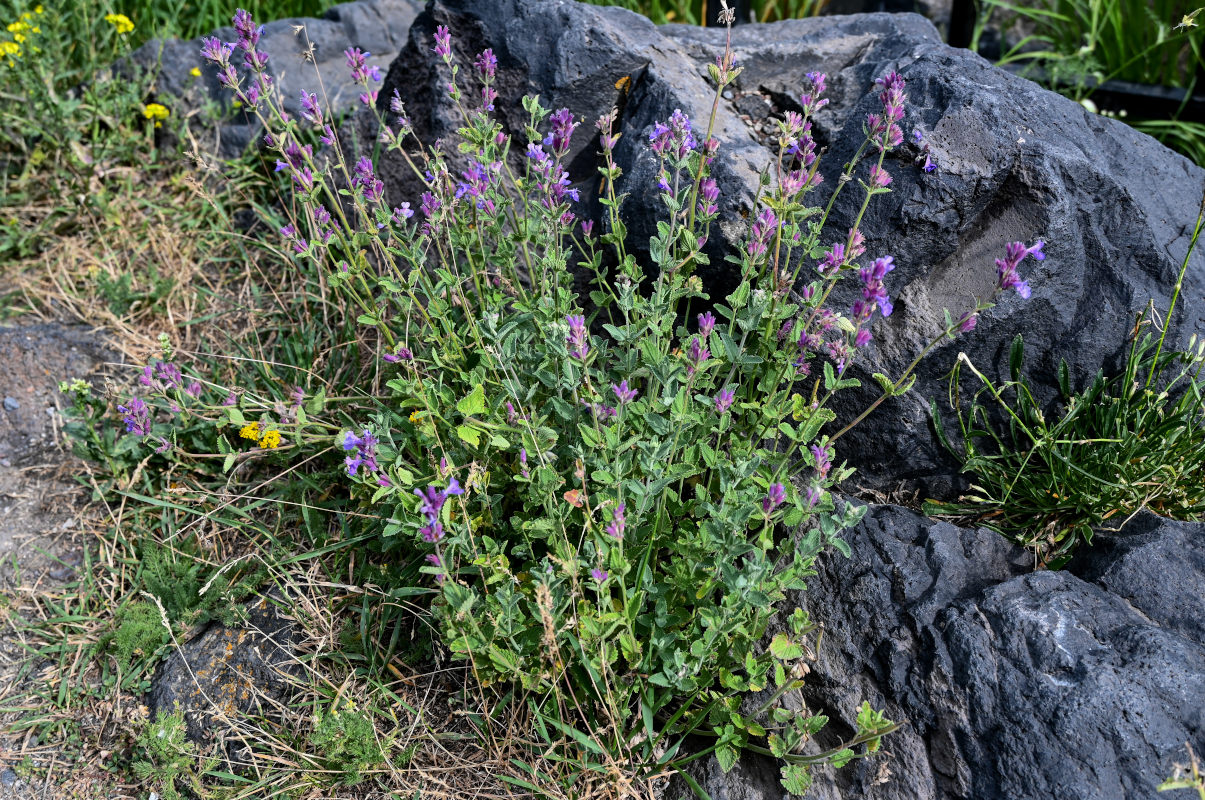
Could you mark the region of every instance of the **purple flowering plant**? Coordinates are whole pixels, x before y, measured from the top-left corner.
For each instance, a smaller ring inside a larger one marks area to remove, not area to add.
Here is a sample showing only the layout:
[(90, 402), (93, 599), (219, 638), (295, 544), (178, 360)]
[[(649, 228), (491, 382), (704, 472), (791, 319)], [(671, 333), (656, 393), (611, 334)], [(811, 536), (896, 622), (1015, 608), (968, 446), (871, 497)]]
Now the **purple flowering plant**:
[[(663, 746), (676, 749), (689, 732), (707, 732), (725, 769), (748, 747), (782, 758), (788, 787), (804, 786), (810, 765), (867, 756), (896, 725), (866, 705), (853, 735), (839, 746), (805, 758), (796, 750), (823, 725), (823, 718), (773, 708), (785, 693), (800, 686), (817, 626), (800, 610), (767, 645), (762, 641), (771, 615), (828, 546), (849, 553), (839, 534), (859, 521), (862, 511), (833, 497), (833, 487), (853, 472), (835, 459), (830, 398), (857, 383), (847, 369), (873, 341), (872, 320), (892, 313), (889, 254), (867, 259), (861, 224), (872, 197), (892, 190), (887, 158), (903, 141), (906, 81), (894, 71), (875, 82), (880, 109), (865, 119), (864, 139), (821, 208), (804, 202), (823, 185), (812, 117), (825, 105), (825, 74), (810, 72), (796, 111), (778, 121), (777, 156), (758, 189), (748, 233), (730, 259), (741, 282), (723, 302), (713, 304), (697, 274), (723, 200), (712, 169), (721, 149), (713, 134), (722, 92), (740, 73), (729, 45), (710, 68), (716, 92), (705, 128), (678, 109), (643, 133), (665, 208), (644, 265), (631, 250), (620, 210), (626, 187), (614, 152), (621, 133), (614, 110), (592, 124), (602, 158), (602, 219), (578, 221), (579, 192), (567, 163), (580, 121), (568, 109), (548, 110), (533, 96), (521, 101), (528, 120), (519, 142), (494, 118), (498, 59), (490, 50), (476, 56), (467, 92), (447, 28), (437, 28), (431, 52), (463, 121), (457, 144), (417, 142), (400, 95), (375, 100), (380, 73), (361, 51), (347, 51), (347, 65), (379, 123), (379, 145), (397, 155), (422, 185), (420, 197), (392, 198), (371, 157), (345, 151), (315, 93), (303, 92), (300, 120), (281, 108), (252, 19), (240, 10), (234, 43), (206, 40), (203, 51), (224, 84), (259, 119), (296, 213), (280, 232), (290, 256), (320, 270), (375, 348), (378, 393), (338, 407), (265, 404), (247, 390), (237, 396), (159, 365), (148, 369), (148, 384), (121, 407), (127, 435), (155, 445), (164, 405), (211, 404), (230, 467), (240, 435), (264, 448), (269, 428), (299, 451), (327, 447), (348, 490), (348, 504), (371, 506), (382, 546), (414, 557), (442, 643), (484, 682), (504, 681), (575, 698), (561, 725), (625, 732), (616, 746), (640, 776), (664, 770)], [(970, 330), (993, 296), (947, 324), (898, 380), (876, 374), (883, 400), (907, 390), (915, 364), (939, 341)], [(1012, 244), (998, 269), (997, 291), (1029, 292), (1018, 268), (1027, 256), (1042, 257), (1040, 245)], [(832, 237), (825, 223), (845, 186), (861, 186), (864, 196), (851, 228)], [(845, 277), (860, 282), (861, 296), (848, 310), (830, 308), (832, 290)], [(771, 699), (753, 714), (739, 712), (739, 694), (770, 688)], [(574, 292), (574, 261), (593, 283), (586, 298)]]

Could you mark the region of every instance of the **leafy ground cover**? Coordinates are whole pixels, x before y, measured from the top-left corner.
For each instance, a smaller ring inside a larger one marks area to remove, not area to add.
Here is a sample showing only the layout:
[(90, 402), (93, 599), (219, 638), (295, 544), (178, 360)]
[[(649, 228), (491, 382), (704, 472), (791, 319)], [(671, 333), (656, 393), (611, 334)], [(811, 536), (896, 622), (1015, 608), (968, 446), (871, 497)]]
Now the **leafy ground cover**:
[[(793, 634), (758, 647), (769, 600), (805, 575), (812, 558), (854, 520), (829, 491), (843, 471), (819, 431), (827, 416), (785, 381), (810, 348), (852, 357), (875, 309), (870, 303), (817, 333), (803, 324), (841, 272), (856, 276), (877, 302), (890, 261), (855, 269), (852, 256), (822, 247), (801, 191), (816, 177), (802, 118), (788, 122), (797, 142), (738, 263), (748, 282), (714, 311), (677, 314), (683, 300), (704, 301), (688, 273), (709, 217), (705, 135), (678, 118), (662, 127), (667, 222), (656, 243), (663, 279), (654, 281), (623, 253), (624, 232), (614, 215), (597, 233), (571, 226), (555, 165), (572, 118), (531, 105), (532, 170), (513, 184), (527, 191), (523, 226), (503, 216), (521, 205), (485, 174), (502, 146), (487, 113), (465, 115), (477, 170), (457, 181), (438, 153), (413, 156), (446, 180), (431, 201), (473, 198), (467, 218), (442, 217), (443, 235), (417, 234), (407, 212), (379, 206), (371, 167), (350, 159), (344, 183), (304, 183), (315, 132), (284, 124), (273, 158), (255, 154), (215, 172), (163, 155), (153, 147), (156, 125), (169, 125), (129, 87), (93, 89), (32, 137), (5, 127), (5, 313), (72, 317), (105, 327), (114, 349), (150, 371), (140, 397), (162, 404), (156, 417), (136, 411), (128, 393), (141, 369), (112, 373), (109, 386), (62, 377), (74, 405), (73, 437), (91, 500), (78, 576), (37, 595), (13, 595), (5, 618), (28, 654), (7, 711), (10, 735), (55, 751), (26, 748), (22, 774), (49, 776), (55, 763), (102, 765), (103, 780), (168, 797), (328, 796), (353, 792), (504, 795), (520, 789), (556, 796), (643, 794), (665, 776), (685, 734), (708, 732), (722, 762), (749, 746), (795, 762), (785, 777), (802, 789), (809, 761), (843, 762), (872, 751), (893, 724), (865, 706), (853, 739), (809, 760), (794, 752), (825, 720), (786, 713), (744, 716), (733, 701), (749, 689), (794, 690), (812, 654), (811, 621), (797, 615)], [(240, 758), (186, 741), (182, 715), (149, 716), (140, 704), (156, 666), (209, 625), (242, 625), (248, 599), (274, 596), (297, 622), (295, 693), (283, 707), (217, 722), (219, 740), (252, 745)], [(611, 310), (589, 327), (565, 280), (570, 236), (596, 270), (604, 247), (617, 249), (618, 284), (597, 280), (591, 304)], [(774, 255), (784, 243), (829, 262), (806, 298), (788, 295)], [(718, 541), (764, 569), (757, 579), (704, 569)], [(868, 135), (869, 162), (890, 147), (894, 79), (885, 79), (883, 127)], [(780, 433), (811, 450), (797, 486), (784, 453), (761, 443)], [(446, 258), (403, 279), (372, 267), (441, 250)], [(795, 523), (817, 518), (787, 571), (779, 522)], [(63, 37), (68, 20), (32, 10), (30, 35)], [(1016, 265), (1040, 248), (1019, 247), (1000, 269), (1000, 288), (1022, 289)], [(860, 173), (867, 202), (885, 187), (881, 161)], [(668, 546), (696, 554), (680, 575), (655, 556)], [(842, 388), (841, 368), (815, 361), (825, 395)], [(483, 53), (472, 96), (489, 106), (489, 59)], [(979, 307), (947, 322), (947, 335), (970, 332)], [(432, 309), (455, 325), (398, 327)], [(118, 53), (124, 22), (98, 21)], [(334, 216), (345, 222), (328, 251), (318, 247)], [(491, 310), (514, 319), (513, 330), (490, 329)], [(289, 163), (285, 190), (275, 178), (275, 155)], [(253, 52), (254, 25), (244, 20), (239, 37)], [(905, 388), (907, 375), (883, 381), (885, 394)], [(540, 376), (540, 386), (516, 387), (518, 373)], [(522, 289), (541, 280), (546, 305)], [(709, 519), (749, 534), (738, 542)], [(718, 95), (733, 65), (718, 64)], [(807, 91), (819, 104), (822, 76)]]

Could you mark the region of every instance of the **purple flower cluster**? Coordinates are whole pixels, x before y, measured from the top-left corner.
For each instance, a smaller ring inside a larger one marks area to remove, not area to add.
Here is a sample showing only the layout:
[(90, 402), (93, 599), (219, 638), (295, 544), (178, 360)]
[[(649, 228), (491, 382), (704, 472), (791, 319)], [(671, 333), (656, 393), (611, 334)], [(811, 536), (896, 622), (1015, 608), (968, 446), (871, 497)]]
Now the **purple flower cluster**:
[(371, 159), (367, 156), (362, 156), (358, 161), (354, 169), (351, 184), (363, 190), (365, 200), (372, 202), (382, 200), (384, 196), (384, 184), (375, 176)]
[(565, 318), (570, 330), (566, 341), (569, 348), (569, 355), (584, 362), (589, 350), (588, 336), (586, 331), (584, 315), (569, 315)]
[(720, 194), (718, 185), (714, 179), (707, 177), (700, 182), (698, 210), (701, 222), (705, 223), (715, 217), (718, 213), (718, 206), (717, 202)]
[(814, 465), (818, 475), (821, 480), (826, 479), (832, 466), (831, 457), (831, 453), (827, 448), (814, 444), (809, 447), (814, 459)]
[(631, 402), (637, 397), (638, 393), (634, 388), (630, 388), (625, 378), (619, 385), (612, 384), (612, 388), (620, 405), (625, 405)]
[(782, 483), (774, 483), (769, 488), (767, 496), (763, 499), (761, 504), (764, 513), (768, 515), (786, 500), (785, 488)]
[(485, 195), (493, 180), (493, 176), (502, 168), (501, 162), (490, 164), (488, 168), (477, 161), (472, 159), (468, 169), (461, 173), (463, 181), (457, 185), (455, 195), (456, 199), (467, 197), (474, 202), (476, 208), (492, 214), (495, 209), (495, 203)]
[(321, 105), (316, 94), (302, 90), (300, 93), (300, 101), (303, 118), (318, 127), (324, 126), (324, 118)]
[[(256, 49), (263, 33), (263, 26), (256, 26), (249, 12), (239, 8), (233, 18), (233, 24), (239, 41), (228, 43), (221, 42), (217, 37), (207, 37), (202, 40), (201, 54), (203, 58), (216, 66), (219, 71), (218, 79), (221, 86), (234, 92), (238, 100), (247, 107), (254, 108), (262, 97), (267, 95), (272, 84), (272, 78), (265, 71), (269, 55)], [(243, 65), (255, 75), (255, 83), (244, 91), (237, 70), (231, 60), (236, 47), (241, 48), (244, 54)]]
[(450, 60), (451, 56), (450, 33), (448, 27), (442, 25), (437, 27), (434, 37), (436, 46), (432, 49), (435, 54), (446, 60)]
[(713, 399), (716, 413), (722, 415), (728, 411), (735, 399), (735, 394), (732, 390), (725, 388), (720, 391)]
[(605, 528), (606, 533), (613, 538), (619, 540), (623, 540), (625, 531), (626, 520), (625, 515), (626, 505), (620, 502), (615, 508), (613, 512), (611, 521)]
[(171, 389), (184, 389), (184, 378), (179, 368), (172, 362), (157, 361), (145, 366), (139, 380), (141, 384), (153, 390), (164, 391)]
[(883, 106), (883, 114), (869, 114), (867, 118), (867, 131), (868, 135), (881, 152), (899, 145), (903, 140), (903, 133), (900, 123), (904, 117), (905, 81), (899, 73), (894, 71), (874, 81), (881, 90), (879, 99)]
[(435, 543), (443, 539), (444, 531), (439, 520), (440, 511), (447, 500), (449, 496), (465, 494), (456, 479), (452, 477), (446, 489), (440, 489), (430, 484), (425, 492), (417, 488), (412, 491), (420, 498), (420, 511), (425, 517), (426, 525), (420, 528), (420, 533), (426, 543)]
[(893, 311), (893, 305), (883, 283), (886, 274), (894, 269), (893, 258), (888, 255), (875, 260), (870, 267), (864, 267), (859, 270), (859, 276), (863, 285), (862, 298), (854, 302), (851, 312), (858, 330), (856, 334), (855, 343), (857, 347), (865, 347), (871, 340), (870, 331), (862, 326), (868, 321), (876, 309), (880, 310), (884, 317), (890, 316)]
[(810, 117), (829, 103), (828, 99), (819, 98), (825, 92), (827, 73), (811, 72), (806, 74), (807, 86), (801, 96), (800, 100), (805, 117)]
[(568, 152), (573, 131), (580, 123), (575, 121), (573, 114), (565, 107), (552, 114), (550, 118), (551, 128), (550, 132), (541, 143), (546, 147), (550, 147), (555, 159), (562, 159)]
[(659, 156), (663, 158), (668, 157), (680, 161), (698, 145), (693, 133), (690, 118), (679, 109), (675, 109), (667, 123), (655, 123), (649, 138), (651, 149)]
[(751, 236), (745, 251), (751, 256), (755, 258), (765, 254), (772, 237), (779, 227), (780, 223), (772, 209), (766, 207), (757, 217), (752, 227)]
[(1046, 257), (1043, 251), (1044, 241), (1038, 241), (1033, 246), (1027, 247), (1023, 242), (1013, 242), (1006, 245), (1005, 259), (996, 259), (999, 290), (1015, 289), (1022, 298), (1028, 299), (1031, 295), (1031, 290), (1027, 282), (1019, 277), (1017, 269), (1026, 256), (1032, 255), (1037, 260), (1042, 260)]
[(710, 352), (704, 345), (699, 336), (693, 337), (687, 353), (687, 373), (688, 377), (693, 376), (697, 370), (706, 360), (710, 358)]
[(349, 477), (355, 477), (362, 466), (366, 472), (373, 473), (379, 472), (379, 465), (376, 460), (376, 448), (380, 441), (366, 428), (359, 436), (350, 431), (346, 433), (343, 444), (344, 451), (348, 451), (352, 453), (345, 457), (346, 472)]
[(136, 396), (132, 396), (125, 406), (118, 406), (118, 411), (123, 414), (123, 421), (126, 427), (126, 431), (140, 437), (148, 435), (151, 429), (150, 409), (142, 399)]

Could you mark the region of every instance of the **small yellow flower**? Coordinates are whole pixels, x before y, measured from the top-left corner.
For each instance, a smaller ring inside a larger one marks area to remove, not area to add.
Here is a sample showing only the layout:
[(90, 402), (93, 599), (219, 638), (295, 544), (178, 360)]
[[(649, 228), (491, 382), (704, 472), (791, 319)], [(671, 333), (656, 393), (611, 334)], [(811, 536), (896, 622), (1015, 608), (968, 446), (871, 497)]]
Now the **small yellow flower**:
[(107, 14), (104, 19), (107, 22), (113, 25), (119, 35), (124, 35), (134, 30), (134, 26), (131, 20), (125, 14)]
[(193, 67), (189, 73), (192, 77), (197, 78), (201, 77), (201, 71), (199, 67)]
[(412, 423), (416, 423), (420, 418), (420, 411), (415, 409), (410, 415), (408, 420)]
[(241, 429), (239, 434), (241, 438), (257, 441), (260, 437), (259, 422), (250, 422)]
[(21, 51), (19, 46), (13, 42), (0, 42), (0, 56), (9, 60), (9, 64), (12, 65), (13, 59), (19, 58)]
[(275, 449), (281, 444), (281, 435), (279, 431), (273, 430), (269, 430), (263, 434), (259, 442), (261, 447), (269, 449)]
[(150, 103), (143, 107), (143, 112), (144, 118), (160, 120), (165, 119), (170, 115), (170, 111), (164, 106), (158, 103)]
[(35, 6), (34, 13), (38, 15), (44, 14), (43, 13), (43, 6), (39, 4), (39, 5)]

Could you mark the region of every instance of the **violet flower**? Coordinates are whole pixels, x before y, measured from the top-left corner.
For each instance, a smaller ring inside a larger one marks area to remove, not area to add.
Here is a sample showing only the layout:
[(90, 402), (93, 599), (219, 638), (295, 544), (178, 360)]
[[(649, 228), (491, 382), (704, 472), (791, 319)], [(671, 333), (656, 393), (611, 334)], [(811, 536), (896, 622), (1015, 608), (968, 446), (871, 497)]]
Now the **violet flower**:
[(626, 521), (625, 516), (626, 504), (620, 502), (614, 509), (610, 523), (605, 528), (606, 533), (613, 538), (620, 540), (624, 539), (625, 525)]
[(625, 405), (634, 400), (638, 396), (638, 391), (628, 386), (628, 382), (625, 378), (619, 385), (612, 384), (612, 388), (618, 399), (619, 405)]
[(785, 501), (785, 486), (781, 483), (774, 483), (769, 488), (768, 494), (762, 501), (763, 513), (768, 514)]
[(437, 55), (442, 57), (446, 60), (450, 59), (451, 55), (450, 38), (449, 27), (441, 25), (437, 27), (434, 37), (436, 45), (433, 51)]
[(713, 399), (715, 407), (716, 413), (721, 415), (727, 412), (732, 405), (735, 399), (735, 395), (732, 390), (725, 388), (720, 391)]
[(588, 352), (589, 348), (584, 315), (569, 315), (565, 318), (570, 330), (567, 340), (570, 356), (584, 361)]
[(118, 406), (117, 410), (123, 414), (123, 421), (126, 426), (126, 432), (140, 437), (148, 435), (151, 430), (150, 410), (144, 401), (136, 396), (132, 396), (125, 406)]

